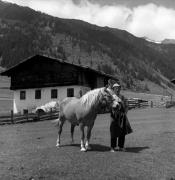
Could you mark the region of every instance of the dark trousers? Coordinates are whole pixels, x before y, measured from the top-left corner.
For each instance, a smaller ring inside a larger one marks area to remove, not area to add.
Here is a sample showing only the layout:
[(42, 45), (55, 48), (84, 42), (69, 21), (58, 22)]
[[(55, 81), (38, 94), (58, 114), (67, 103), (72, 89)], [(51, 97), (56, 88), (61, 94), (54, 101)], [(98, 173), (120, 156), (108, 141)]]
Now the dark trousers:
[(124, 147), (125, 139), (125, 135), (121, 135), (120, 137), (111, 137), (111, 148), (115, 148), (117, 146), (117, 142), (118, 140), (118, 144), (119, 148), (123, 148)]

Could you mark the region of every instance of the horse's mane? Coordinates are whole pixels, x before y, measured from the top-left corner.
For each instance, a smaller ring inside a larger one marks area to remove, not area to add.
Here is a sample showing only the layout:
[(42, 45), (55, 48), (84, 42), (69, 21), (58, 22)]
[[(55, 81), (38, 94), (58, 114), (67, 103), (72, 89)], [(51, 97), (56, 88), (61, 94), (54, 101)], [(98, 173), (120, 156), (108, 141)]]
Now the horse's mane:
[(97, 101), (98, 99), (99, 92), (101, 92), (103, 88), (99, 88), (92, 90), (88, 92), (84, 95), (81, 97), (80, 101), (82, 105), (89, 107), (93, 106)]

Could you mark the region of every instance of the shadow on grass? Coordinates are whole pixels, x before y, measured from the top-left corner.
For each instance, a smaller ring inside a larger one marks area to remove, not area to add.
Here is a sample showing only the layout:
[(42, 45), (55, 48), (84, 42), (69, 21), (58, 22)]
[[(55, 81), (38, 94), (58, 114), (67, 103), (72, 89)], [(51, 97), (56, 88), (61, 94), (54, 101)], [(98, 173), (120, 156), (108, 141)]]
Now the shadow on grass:
[[(92, 149), (87, 151), (96, 151), (101, 152), (110, 151), (110, 147), (108, 146), (103, 145), (99, 144), (90, 144), (91, 148)], [(148, 146), (143, 146), (145, 147), (130, 147), (126, 148), (126, 152), (137, 153), (138, 153), (146, 149), (150, 149), (149, 148)], [(80, 148), (80, 144), (65, 144), (67, 145), (61, 145), (63, 146), (61, 147), (72, 146)]]
[(100, 151), (98, 152), (102, 151), (100, 152), (110, 151), (110, 147), (108, 146), (103, 145), (99, 144), (91, 144), (91, 148), (93, 148), (89, 151)]
[(130, 147), (126, 148), (126, 152), (138, 153), (146, 149), (149, 149), (149, 147), (147, 146), (143, 147)]
[[(110, 147), (108, 146), (103, 145), (99, 144), (90, 144), (90, 145), (92, 149), (87, 151), (96, 151), (103, 152), (111, 150), (110, 149)], [(61, 145), (64, 147), (66, 146), (70, 146), (79, 147), (80, 149), (80, 144), (69, 144), (65, 145)]]

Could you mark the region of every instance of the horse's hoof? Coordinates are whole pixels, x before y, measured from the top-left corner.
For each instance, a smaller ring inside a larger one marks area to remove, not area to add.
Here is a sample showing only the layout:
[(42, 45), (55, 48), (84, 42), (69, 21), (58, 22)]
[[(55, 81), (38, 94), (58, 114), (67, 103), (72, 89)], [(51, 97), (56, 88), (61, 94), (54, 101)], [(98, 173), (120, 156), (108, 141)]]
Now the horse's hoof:
[(79, 150), (82, 152), (86, 152), (87, 151), (85, 147), (83, 147)]
[(60, 148), (60, 144), (56, 144), (56, 147), (59, 148)]

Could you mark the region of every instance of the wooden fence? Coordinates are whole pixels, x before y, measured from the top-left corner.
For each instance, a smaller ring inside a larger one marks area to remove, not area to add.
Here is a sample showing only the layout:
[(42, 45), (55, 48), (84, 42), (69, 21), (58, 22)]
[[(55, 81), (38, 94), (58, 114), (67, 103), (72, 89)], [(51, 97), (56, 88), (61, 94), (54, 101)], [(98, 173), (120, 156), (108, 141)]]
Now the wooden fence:
[(153, 105), (146, 100), (139, 99), (135, 98), (130, 98), (132, 99), (128, 99), (128, 103), (129, 109), (138, 108), (145, 108), (150, 106)]
[(59, 112), (57, 111), (52, 111), (48, 113), (43, 113), (31, 114), (27, 113), (23, 115), (18, 114), (14, 114), (12, 110), (10, 115), (6, 115), (0, 116), (0, 125), (9, 124), (13, 124), (29, 122), (41, 121), (48, 120), (53, 120), (58, 118), (59, 114)]
[[(18, 114), (14, 114), (12, 110), (8, 115), (1, 115), (0, 118), (0, 125), (9, 124), (13, 124), (29, 122), (41, 121), (48, 120), (53, 120), (58, 118), (59, 116), (59, 111), (51, 111), (48, 113), (39, 113), (39, 112), (36, 114), (29, 114), (27, 111), (24, 115)], [(138, 108), (144, 108), (149, 106), (149, 105), (148, 101), (143, 100), (134, 98), (132, 99), (128, 99), (129, 109)], [(109, 111), (103, 110), (99, 113), (109, 113)]]
[[(128, 102), (129, 110), (139, 108), (145, 108), (151, 106), (149, 107), (153, 107), (153, 103), (149, 102), (149, 101), (136, 98), (131, 98), (127, 100), (129, 101)], [(99, 113), (100, 114), (109, 113), (110, 111), (107, 107), (106, 109), (102, 109)]]
[(167, 101), (165, 105), (166, 109), (167, 108), (175, 107), (175, 101)]

